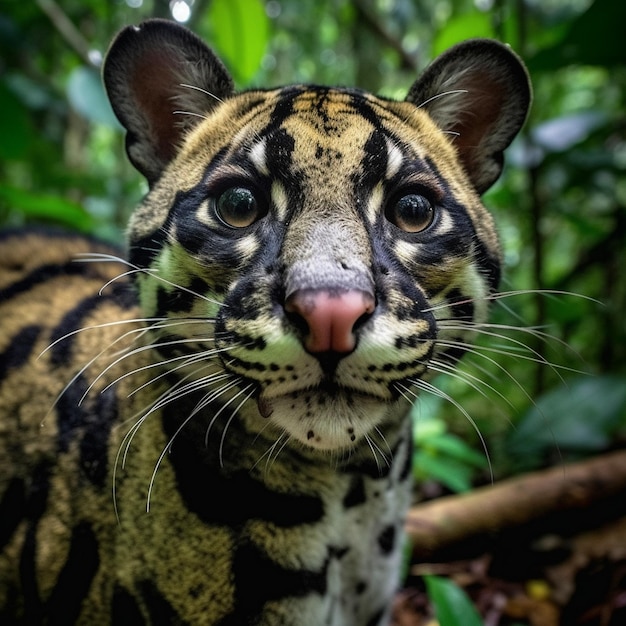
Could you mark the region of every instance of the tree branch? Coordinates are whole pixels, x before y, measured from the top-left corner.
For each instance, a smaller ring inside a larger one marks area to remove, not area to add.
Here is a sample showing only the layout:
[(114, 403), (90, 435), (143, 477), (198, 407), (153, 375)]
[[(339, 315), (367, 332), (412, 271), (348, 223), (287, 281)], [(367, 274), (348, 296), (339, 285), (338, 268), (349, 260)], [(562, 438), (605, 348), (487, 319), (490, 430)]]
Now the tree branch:
[(622, 501), (626, 492), (626, 450), (605, 454), (590, 460), (532, 473), (507, 480), (492, 486), (480, 488), (468, 494), (445, 497), (415, 506), (410, 511), (406, 526), (408, 534), (413, 543), (413, 560), (420, 561), (435, 560), (444, 553), (449, 552), (463, 543), (476, 544), (490, 534), (524, 526), (544, 520), (555, 514), (566, 514), (569, 523), (580, 518), (586, 509), (594, 515), (601, 505), (607, 505), (618, 495)]
[(410, 70), (417, 74), (418, 68), (418, 63), (414, 56), (407, 52), (407, 50), (403, 47), (401, 42), (382, 25), (379, 17), (374, 15), (367, 3), (362, 0), (354, 0), (354, 6), (363, 19), (368, 25), (371, 30), (388, 46), (396, 52), (400, 58), (402, 68)]
[(89, 57), (91, 48), (88, 42), (83, 36), (60, 6), (53, 0), (36, 0), (39, 7), (48, 17), (56, 29), (73, 50), (74, 50), (86, 65), (94, 66), (93, 60)]

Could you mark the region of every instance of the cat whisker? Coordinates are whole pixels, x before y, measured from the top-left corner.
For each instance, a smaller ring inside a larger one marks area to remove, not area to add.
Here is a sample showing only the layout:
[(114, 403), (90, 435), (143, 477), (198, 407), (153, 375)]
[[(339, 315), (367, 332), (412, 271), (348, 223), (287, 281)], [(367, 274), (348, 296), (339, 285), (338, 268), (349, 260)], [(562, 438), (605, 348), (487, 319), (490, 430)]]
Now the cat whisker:
[[(180, 433), (187, 425), (202, 409), (208, 402), (205, 397), (194, 408), (178, 427), (168, 442), (164, 447), (157, 460), (150, 479), (146, 500), (146, 512), (149, 513), (151, 497), (153, 490), (157, 473), (160, 466), (165, 456), (171, 449), (177, 437)], [(230, 388), (238, 383), (238, 381), (234, 381), (207, 395), (218, 397), (224, 393)], [(224, 405), (221, 408), (211, 420), (211, 425), (219, 414), (233, 400), (231, 399)]]
[[(233, 420), (237, 415), (242, 406), (251, 398), (254, 392), (255, 386), (254, 384), (249, 384), (241, 390), (227, 402), (225, 406), (229, 404), (242, 395), (245, 396), (232, 412), (224, 427), (220, 440), (219, 451), (218, 455), (219, 459), (220, 467), (224, 468), (223, 457), (223, 452), (225, 437), (229, 427)], [(207, 439), (204, 440), (208, 443)]]
[(223, 100), (214, 94), (200, 87), (193, 85), (184, 83), (180, 83), (179, 86), (182, 87), (198, 91), (223, 104), (224, 102)]
[[(94, 379), (87, 388), (79, 401), (79, 407), (96, 384), (113, 368), (120, 364), (124, 360), (134, 357), (141, 353), (155, 349), (155, 345), (151, 344), (147, 344), (134, 348), (128, 347), (116, 358), (105, 367)], [(164, 342), (156, 345), (162, 347), (192, 343), (197, 343), (196, 339), (178, 339), (170, 341)], [(127, 377), (128, 373), (124, 373), (117, 379), (108, 384), (103, 391), (109, 388), (119, 380)], [(147, 331), (149, 329), (143, 329)]]
[[(447, 393), (428, 382), (422, 379), (409, 379), (408, 382), (417, 388), (443, 399), (453, 405), (468, 421), (477, 435), (480, 441), (488, 463), (490, 477), (492, 482), (494, 481), (494, 476), (492, 463), (488, 448), (486, 441), (479, 428), (476, 422), (464, 407)], [(419, 398), (419, 395), (412, 389), (401, 383), (397, 383), (398, 386), (415, 398)]]
[[(129, 261), (113, 255), (101, 253), (82, 253), (77, 255), (76, 260), (80, 262), (114, 262), (121, 263), (133, 270), (122, 275), (127, 275), (135, 273), (143, 273), (165, 284), (178, 290), (183, 291), (201, 300), (222, 306), (226, 305), (205, 295), (173, 282), (159, 275), (157, 268), (142, 268), (135, 265)], [(112, 280), (114, 280), (121, 277), (121, 275)]]
[(175, 115), (183, 115), (195, 117), (205, 120), (209, 118), (208, 117), (204, 115), (197, 113), (189, 111), (180, 110), (176, 110), (172, 112)]
[[(452, 95), (468, 94), (468, 90), (464, 89), (454, 89), (456, 90), (451, 90), (440, 93), (429, 98), (417, 106), (418, 109), (422, 108), (432, 102), (438, 99)], [(460, 133), (453, 133), (458, 135)]]
[(459, 370), (456, 366), (445, 362), (432, 359), (428, 364), (428, 369), (432, 371), (446, 375), (458, 380), (469, 386), (488, 400), (490, 398), (484, 388), (500, 397), (509, 407), (514, 408), (513, 403), (494, 387), (479, 377), (475, 376), (468, 372), (463, 370)]

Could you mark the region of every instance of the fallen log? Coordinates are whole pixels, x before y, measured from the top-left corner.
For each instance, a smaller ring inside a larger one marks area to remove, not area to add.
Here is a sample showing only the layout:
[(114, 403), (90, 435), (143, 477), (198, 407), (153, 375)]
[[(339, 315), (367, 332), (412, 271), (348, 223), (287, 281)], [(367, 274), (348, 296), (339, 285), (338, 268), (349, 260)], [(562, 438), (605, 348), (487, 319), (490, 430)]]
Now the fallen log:
[(582, 516), (583, 511), (590, 512), (626, 503), (626, 449), (601, 455), (589, 460), (543, 470), (504, 480), (494, 485), (479, 488), (467, 494), (448, 496), (413, 506), (407, 518), (406, 529), (412, 542), (413, 560), (417, 562), (449, 558), (449, 554), (456, 546), (472, 544), (477, 545), (487, 537), (529, 524), (534, 524), (555, 514), (568, 515), (571, 521)]

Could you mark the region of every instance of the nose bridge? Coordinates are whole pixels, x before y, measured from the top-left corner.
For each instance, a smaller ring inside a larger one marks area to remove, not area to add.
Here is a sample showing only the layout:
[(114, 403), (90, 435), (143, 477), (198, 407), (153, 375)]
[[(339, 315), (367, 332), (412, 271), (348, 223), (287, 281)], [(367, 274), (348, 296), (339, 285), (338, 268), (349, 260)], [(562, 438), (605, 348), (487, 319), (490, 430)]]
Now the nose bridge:
[(284, 281), (286, 297), (303, 290), (325, 290), (331, 292), (335, 291), (356, 290), (371, 294), (374, 292), (371, 265), (372, 252), (365, 226), (356, 215), (342, 215), (329, 218), (312, 220), (301, 217), (292, 222), (286, 236), (283, 252), (283, 260), (286, 273)]

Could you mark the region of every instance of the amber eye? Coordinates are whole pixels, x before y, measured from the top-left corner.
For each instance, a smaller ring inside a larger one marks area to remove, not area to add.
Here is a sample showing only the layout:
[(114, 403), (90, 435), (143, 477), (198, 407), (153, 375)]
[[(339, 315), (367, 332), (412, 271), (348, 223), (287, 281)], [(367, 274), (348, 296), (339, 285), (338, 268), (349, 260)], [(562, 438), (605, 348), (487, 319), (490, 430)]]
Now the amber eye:
[(228, 226), (235, 228), (241, 228), (249, 226), (261, 217), (261, 210), (255, 194), (249, 189), (244, 187), (235, 187), (225, 190), (217, 199), (215, 205), (216, 212), (221, 221)]
[(409, 233), (417, 233), (422, 231), (429, 227), (433, 221), (435, 214), (434, 208), (429, 200), (422, 195), (414, 193), (402, 196), (391, 203), (387, 209), (386, 214), (387, 218), (396, 226), (402, 230)]

